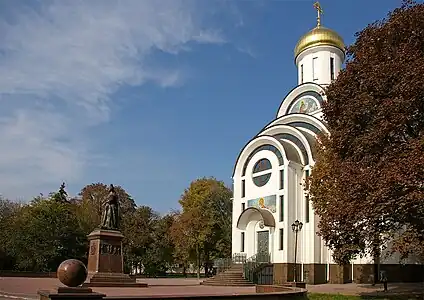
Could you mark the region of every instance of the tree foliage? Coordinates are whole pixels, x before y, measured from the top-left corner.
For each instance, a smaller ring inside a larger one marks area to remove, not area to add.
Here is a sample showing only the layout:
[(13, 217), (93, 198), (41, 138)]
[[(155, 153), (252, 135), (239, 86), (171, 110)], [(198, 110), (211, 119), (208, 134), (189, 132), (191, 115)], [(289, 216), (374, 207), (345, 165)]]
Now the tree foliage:
[(357, 40), (347, 51), (348, 61), (345, 68), (327, 90), (327, 100), (322, 109), (331, 136), (320, 136), (317, 162), (314, 168), (310, 187), (314, 208), (319, 217), (319, 233), (334, 252), (334, 259), (341, 264), (346, 263), (355, 256), (364, 254), (379, 255), (378, 247), (388, 239), (396, 239), (395, 249), (407, 256), (413, 248), (424, 244), (424, 135), (424, 4), (418, 4), (411, 1), (404, 1), (403, 5), (389, 14), (387, 18), (370, 25), (357, 34)]
[[(212, 179), (206, 181), (206, 185), (200, 185), (185, 193), (181, 202), (184, 208), (182, 214), (174, 212), (162, 216), (147, 206), (136, 206), (135, 202), (122, 187), (116, 186), (116, 190), (120, 198), (122, 215), (121, 230), (124, 236), (123, 244), (124, 264), (126, 272), (130, 272), (135, 267), (146, 276), (162, 276), (168, 271), (174, 268), (174, 264), (188, 264), (198, 261), (201, 253), (203, 257), (225, 256), (229, 254), (231, 223), (231, 195), (222, 183)], [(55, 271), (62, 261), (69, 258), (77, 258), (87, 263), (88, 246), (87, 235), (100, 225), (103, 203), (108, 193), (108, 186), (102, 183), (93, 183), (82, 188), (79, 198), (68, 197), (64, 184), (55, 192), (50, 193), (47, 197), (41, 194), (35, 197), (28, 203), (17, 203), (0, 197), (0, 269), (23, 271)]]
[(152, 276), (163, 275), (170, 267), (173, 261), (172, 252), (173, 248), (171, 240), (169, 236), (169, 229), (172, 225), (172, 218), (168, 215), (162, 217), (148, 206), (140, 206), (133, 212), (128, 214), (124, 220), (122, 230), (125, 237), (124, 242), (125, 260), (128, 265), (136, 266), (140, 267), (145, 275)]
[[(84, 187), (80, 193), (81, 198), (80, 205), (80, 211), (79, 213), (81, 224), (88, 233), (100, 225), (103, 208), (104, 201), (108, 194), (108, 186), (103, 183), (94, 183)], [(120, 186), (115, 186), (115, 191), (117, 192), (120, 202), (121, 211), (123, 219), (125, 219), (127, 214), (134, 212), (136, 205), (134, 201), (130, 195)]]
[(215, 257), (224, 255), (225, 257), (231, 253), (231, 198), (232, 194), (231, 190), (226, 187), (224, 183), (213, 178), (202, 178), (192, 182), (189, 187), (184, 192), (179, 202), (181, 206), (182, 210), (180, 215), (176, 217), (176, 221), (171, 228), (171, 233), (176, 249), (176, 257), (183, 263), (190, 261), (195, 262), (198, 267), (198, 277), (202, 259), (206, 262)]
[(36, 271), (50, 271), (55, 270), (62, 261), (71, 257), (84, 258), (87, 245), (87, 237), (78, 225), (78, 221), (74, 211), (74, 207), (69, 204), (55, 201), (51, 199), (43, 199), (31, 205), (27, 205), (23, 207), (9, 219), (8, 229), (11, 233), (6, 245), (9, 255), (15, 257), (17, 270)]

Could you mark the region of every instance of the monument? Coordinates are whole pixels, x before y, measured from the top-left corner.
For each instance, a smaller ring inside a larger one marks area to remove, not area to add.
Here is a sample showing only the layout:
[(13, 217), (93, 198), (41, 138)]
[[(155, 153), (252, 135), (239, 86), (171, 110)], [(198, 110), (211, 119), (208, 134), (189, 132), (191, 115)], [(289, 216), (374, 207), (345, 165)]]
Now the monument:
[(87, 264), (89, 282), (84, 283), (83, 286), (88, 287), (147, 287), (146, 283), (137, 283), (135, 279), (124, 273), (123, 262), (122, 241), (124, 237), (119, 230), (120, 221), (121, 221), (119, 198), (112, 183), (109, 188), (109, 192), (104, 204), (104, 208), (101, 220), (100, 227), (92, 232), (88, 235), (89, 247), (88, 266)]

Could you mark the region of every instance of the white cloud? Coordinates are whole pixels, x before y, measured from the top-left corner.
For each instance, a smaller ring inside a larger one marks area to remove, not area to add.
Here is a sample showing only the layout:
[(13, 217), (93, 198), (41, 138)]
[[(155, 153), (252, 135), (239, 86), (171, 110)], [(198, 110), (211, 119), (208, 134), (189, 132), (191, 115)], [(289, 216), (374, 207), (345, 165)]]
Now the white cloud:
[(128, 0), (124, 1), (94, 0), (57, 0), (53, 1), (41, 1), (39, 7), (19, 6), (13, 7), (0, 21), (0, 193), (9, 196), (28, 196), (38, 188), (52, 184), (57, 185), (60, 180), (77, 180), (91, 160), (89, 139), (83, 134), (86, 127), (107, 121), (110, 116), (111, 96), (119, 87), (127, 85), (140, 85), (149, 80), (163, 87), (180, 85), (184, 74), (179, 70), (170, 70), (151, 62), (150, 57), (155, 50), (173, 54), (187, 50), (190, 42), (205, 43), (221, 43), (225, 41), (217, 30), (210, 29), (202, 20), (202, 15), (194, 1), (167, 0)]

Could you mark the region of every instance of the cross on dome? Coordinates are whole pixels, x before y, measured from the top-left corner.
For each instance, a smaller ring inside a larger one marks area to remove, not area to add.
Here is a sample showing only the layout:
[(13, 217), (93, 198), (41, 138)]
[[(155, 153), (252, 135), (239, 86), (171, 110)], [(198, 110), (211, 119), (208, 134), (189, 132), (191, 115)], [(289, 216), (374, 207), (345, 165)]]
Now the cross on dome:
[(314, 6), (314, 7), (317, 11), (317, 27), (320, 27), (321, 25), (321, 14), (323, 14), (323, 11), (321, 6), (319, 2), (317, 1), (316, 1), (313, 6)]

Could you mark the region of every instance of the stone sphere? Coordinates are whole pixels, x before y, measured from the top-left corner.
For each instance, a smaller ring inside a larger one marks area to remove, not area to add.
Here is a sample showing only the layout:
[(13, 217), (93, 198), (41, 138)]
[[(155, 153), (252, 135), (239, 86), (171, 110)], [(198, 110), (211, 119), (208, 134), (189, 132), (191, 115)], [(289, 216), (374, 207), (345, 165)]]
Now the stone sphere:
[(57, 276), (61, 283), (69, 287), (76, 287), (84, 283), (87, 277), (88, 272), (86, 267), (82, 261), (75, 259), (69, 259), (62, 262), (59, 266), (57, 270)]

